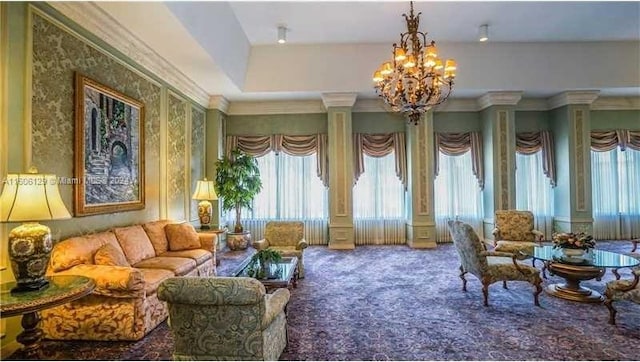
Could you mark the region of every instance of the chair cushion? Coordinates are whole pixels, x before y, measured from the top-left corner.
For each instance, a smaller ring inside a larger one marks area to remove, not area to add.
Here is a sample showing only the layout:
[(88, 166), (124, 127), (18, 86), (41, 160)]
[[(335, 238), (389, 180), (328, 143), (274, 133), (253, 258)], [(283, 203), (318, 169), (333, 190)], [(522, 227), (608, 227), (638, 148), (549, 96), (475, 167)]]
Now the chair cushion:
[(300, 259), (303, 255), (303, 251), (302, 249), (298, 249), (297, 250), (295, 246), (271, 246), (270, 248), (274, 250), (278, 251), (282, 253), (282, 256), (295, 256), (299, 258)]
[(209, 252), (203, 249), (191, 249), (193, 250), (172, 251), (168, 251), (158, 256), (161, 257), (178, 257), (189, 258), (194, 260), (198, 266), (209, 260), (214, 256)]
[(170, 251), (177, 251), (195, 249), (201, 248), (199, 236), (192, 225), (185, 223), (179, 224), (167, 224), (165, 227), (165, 232), (167, 236)]
[(98, 265), (117, 266), (130, 266), (126, 259), (124, 254), (121, 249), (111, 244), (106, 244), (101, 247), (97, 251), (94, 256), (94, 264)]
[(51, 256), (50, 266), (54, 272), (59, 272), (81, 264), (92, 264), (94, 261), (93, 257), (95, 253), (99, 248), (108, 243), (118, 246), (118, 243), (113, 232), (105, 232), (88, 235), (69, 238), (56, 244), (53, 249)]
[(171, 271), (176, 276), (180, 276), (185, 275), (192, 271), (196, 266), (196, 262), (193, 260), (188, 258), (174, 257), (154, 257), (141, 261), (133, 266), (137, 268), (158, 269), (163, 269)]
[(503, 257), (487, 257), (488, 267), (486, 273), (491, 279), (491, 282), (503, 280), (511, 280), (528, 281), (534, 284), (539, 277), (540, 270), (531, 266), (518, 263), (520, 270), (513, 264), (513, 260), (511, 258)]
[(522, 253), (529, 255), (533, 254), (534, 247), (540, 245), (534, 242), (520, 241), (515, 241), (501, 240), (497, 242), (494, 251), (506, 252), (518, 255)]
[(114, 229), (114, 233), (116, 236), (130, 265), (134, 265), (140, 261), (155, 256), (155, 251), (147, 235), (141, 225), (132, 226)]

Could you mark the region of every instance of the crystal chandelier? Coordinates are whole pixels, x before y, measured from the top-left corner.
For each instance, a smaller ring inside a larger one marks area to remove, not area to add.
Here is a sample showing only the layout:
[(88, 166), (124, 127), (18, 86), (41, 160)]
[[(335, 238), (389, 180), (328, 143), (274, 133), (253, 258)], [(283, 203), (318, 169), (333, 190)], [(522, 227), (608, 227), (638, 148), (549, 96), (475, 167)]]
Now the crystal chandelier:
[(444, 64), (438, 56), (438, 52), (434, 40), (427, 44), (426, 33), (418, 31), (420, 13), (414, 16), (413, 2), (410, 2), (410, 15), (403, 14), (406, 20), (408, 31), (401, 34), (400, 44), (393, 43), (393, 59), (382, 64), (379, 69), (375, 71), (373, 76), (376, 92), (391, 108), (395, 112), (401, 112), (407, 117), (408, 121), (417, 125), (421, 115), (436, 105), (443, 103), (450, 95), (453, 87), (456, 70), (456, 61), (448, 58)]

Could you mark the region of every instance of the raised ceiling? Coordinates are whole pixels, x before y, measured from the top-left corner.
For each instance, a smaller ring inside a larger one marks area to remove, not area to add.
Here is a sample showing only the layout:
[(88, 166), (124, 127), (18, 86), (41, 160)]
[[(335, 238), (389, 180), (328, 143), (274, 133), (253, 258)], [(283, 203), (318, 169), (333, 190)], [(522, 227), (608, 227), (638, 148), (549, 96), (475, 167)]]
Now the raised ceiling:
[[(391, 45), (405, 29), (402, 13), (408, 12), (409, 3), (404, 1), (376, 2), (244, 2), (97, 2), (92, 5), (111, 21), (118, 23), (133, 36), (191, 80), (206, 94), (223, 96), (232, 101), (263, 100), (319, 99), (322, 92), (353, 92), (364, 98), (375, 98), (370, 80), (372, 71), (391, 54)], [(640, 96), (640, 2), (415, 2), (415, 10), (422, 12), (420, 29), (429, 33), (429, 38), (436, 40), (443, 55), (456, 58), (459, 68), (453, 98), (476, 98), (487, 91), (522, 90), (525, 97), (550, 97), (565, 90), (584, 89), (599, 90), (603, 95)], [(281, 23), (289, 28), (287, 45), (276, 44), (277, 28)], [(478, 26), (489, 23), (490, 42), (477, 43)]]

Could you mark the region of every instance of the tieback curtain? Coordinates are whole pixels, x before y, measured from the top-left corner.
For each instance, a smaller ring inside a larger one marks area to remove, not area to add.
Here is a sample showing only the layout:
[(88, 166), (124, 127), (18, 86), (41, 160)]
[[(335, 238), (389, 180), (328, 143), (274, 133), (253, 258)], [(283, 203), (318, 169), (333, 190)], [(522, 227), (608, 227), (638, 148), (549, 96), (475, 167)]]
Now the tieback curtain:
[(556, 187), (556, 172), (554, 150), (553, 137), (551, 133), (545, 130), (546, 131), (532, 132), (524, 132), (516, 134), (516, 152), (525, 155), (530, 155), (542, 150), (542, 166), (544, 174), (549, 178), (552, 187)]
[(480, 189), (484, 189), (484, 176), (483, 157), (482, 140), (480, 132), (467, 132), (463, 133), (435, 133), (435, 143), (436, 149), (434, 153), (434, 176), (438, 176), (439, 172), (439, 158), (438, 151), (448, 156), (459, 156), (471, 150), (472, 166), (472, 171), (478, 182)]
[(353, 133), (354, 164), (354, 185), (365, 171), (364, 162), (364, 155), (372, 157), (383, 157), (394, 151), (395, 157), (395, 171), (405, 190), (407, 187), (407, 170), (406, 157), (405, 134), (397, 132), (398, 133), (375, 134)]
[(255, 157), (263, 156), (272, 151), (276, 153), (283, 152), (289, 155), (296, 156), (307, 156), (316, 154), (317, 162), (317, 176), (321, 179), (324, 186), (328, 187), (329, 182), (328, 173), (327, 134), (303, 135), (291, 135), (273, 134), (275, 135), (257, 136), (238, 136), (232, 135), (226, 137), (225, 150), (225, 154), (229, 157), (234, 149), (238, 149), (246, 153)]
[(620, 146), (621, 151), (625, 151), (627, 147), (640, 152), (640, 131), (635, 131), (623, 129), (618, 130), (600, 131), (591, 131), (591, 150), (598, 152), (604, 152), (612, 150)]

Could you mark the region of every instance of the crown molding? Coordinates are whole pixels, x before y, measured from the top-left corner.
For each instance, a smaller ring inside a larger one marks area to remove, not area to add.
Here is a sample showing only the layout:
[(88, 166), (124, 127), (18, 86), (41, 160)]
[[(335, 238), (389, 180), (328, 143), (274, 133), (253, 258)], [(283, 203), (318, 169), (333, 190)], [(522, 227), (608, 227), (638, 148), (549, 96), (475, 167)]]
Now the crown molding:
[(541, 98), (523, 98), (516, 106), (516, 111), (545, 111), (549, 110), (547, 102), (547, 99)]
[(322, 101), (325, 107), (325, 108), (336, 107), (353, 107), (355, 103), (357, 97), (357, 93), (322, 93)]
[(566, 91), (548, 99), (548, 109), (554, 109), (563, 106), (572, 104), (575, 105), (590, 105), (597, 99), (600, 92), (599, 90), (590, 90), (586, 91)]
[(450, 99), (446, 101), (446, 102), (435, 107), (433, 111), (437, 113), (438, 112), (473, 112), (478, 111), (478, 107), (476, 99), (470, 98), (462, 98), (460, 99)]
[(209, 102), (209, 94), (174, 66), (159, 55), (154, 50), (124, 27), (99, 6), (92, 2), (48, 2), (52, 7), (123, 54), (172, 86), (205, 108)]
[(390, 108), (379, 98), (366, 98), (364, 99), (360, 99), (356, 100), (354, 106), (353, 104), (352, 112), (391, 112)]
[(522, 97), (523, 91), (490, 91), (478, 98), (477, 102), (478, 106), (478, 110), (482, 110), (488, 107), (493, 106), (514, 106), (518, 104)]
[(281, 114), (297, 114), (320, 113), (327, 113), (321, 100), (293, 100), (291, 101), (240, 101), (230, 102), (227, 114), (230, 115), (258, 115)]
[(221, 95), (214, 95), (209, 98), (208, 107), (208, 109), (216, 109), (226, 114), (228, 114), (229, 109), (230, 105), (229, 101), (223, 96)]
[(640, 110), (640, 97), (600, 97), (591, 104), (591, 110)]

